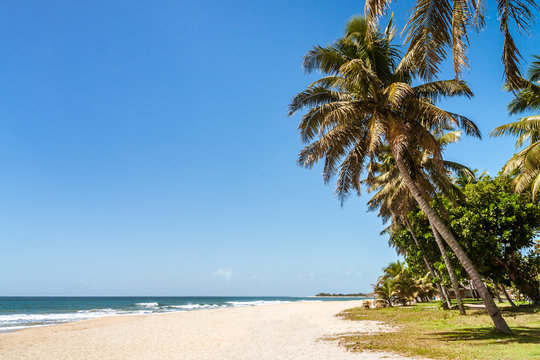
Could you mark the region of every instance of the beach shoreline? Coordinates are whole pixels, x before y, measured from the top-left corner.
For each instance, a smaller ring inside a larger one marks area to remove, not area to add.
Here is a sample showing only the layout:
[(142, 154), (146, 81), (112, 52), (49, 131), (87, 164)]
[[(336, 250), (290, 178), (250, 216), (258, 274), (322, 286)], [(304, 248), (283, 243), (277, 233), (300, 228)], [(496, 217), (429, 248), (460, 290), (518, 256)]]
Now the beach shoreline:
[(36, 328), (31, 328), (0, 334), (0, 356), (3, 360), (20, 359), (136, 359), (297, 359), (315, 360), (332, 358), (336, 360), (363, 359), (405, 359), (397, 355), (373, 353), (350, 353), (336, 343), (322, 340), (339, 334), (350, 333), (371, 333), (379, 331), (390, 331), (389, 327), (378, 322), (348, 321), (334, 316), (345, 309), (361, 306), (365, 300), (350, 301), (298, 302), (247, 307), (200, 310), (169, 313), (134, 315), (119, 315)]

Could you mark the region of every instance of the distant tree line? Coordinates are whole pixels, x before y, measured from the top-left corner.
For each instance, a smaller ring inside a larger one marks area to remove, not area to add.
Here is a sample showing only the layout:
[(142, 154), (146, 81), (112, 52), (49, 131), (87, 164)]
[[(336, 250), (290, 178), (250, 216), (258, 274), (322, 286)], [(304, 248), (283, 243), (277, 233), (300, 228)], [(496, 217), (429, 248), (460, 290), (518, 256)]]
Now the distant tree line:
[(324, 297), (367, 297), (371, 294), (360, 293), (346, 294), (338, 293), (340, 294), (332, 293), (326, 293), (322, 292), (324, 293), (319, 293), (315, 296)]

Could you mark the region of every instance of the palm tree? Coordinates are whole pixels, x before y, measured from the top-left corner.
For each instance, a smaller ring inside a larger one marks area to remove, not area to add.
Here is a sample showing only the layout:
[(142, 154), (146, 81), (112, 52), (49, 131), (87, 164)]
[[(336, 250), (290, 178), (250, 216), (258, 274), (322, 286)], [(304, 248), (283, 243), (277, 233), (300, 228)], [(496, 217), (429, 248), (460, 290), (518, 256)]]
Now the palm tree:
[(380, 279), (374, 287), (374, 293), (377, 299), (382, 302), (386, 306), (392, 307), (394, 298), (396, 294), (395, 283), (393, 279), (388, 278), (384, 279)]
[(318, 70), (327, 75), (316, 81), (294, 98), (289, 107), (289, 116), (306, 107), (310, 108), (300, 122), (299, 128), (302, 140), (309, 144), (300, 152), (298, 161), (301, 166), (310, 168), (324, 157), (323, 179), (327, 182), (337, 173), (336, 193), (343, 200), (353, 190), (360, 194), (361, 188), (360, 178), (365, 168), (368, 177), (372, 176), (369, 165), (376, 159), (376, 155), (382, 146), (388, 146), (404, 182), (426, 216), (452, 249), (474, 282), (495, 325), (503, 333), (511, 332), (484, 284), (477, 270), (449, 229), (431, 207), (419, 188), (417, 179), (418, 169), (409, 150), (421, 147), (431, 154), (439, 169), (443, 168), (441, 146), (430, 131), (440, 127), (461, 128), (467, 134), (480, 137), (479, 131), (474, 123), (465, 117), (442, 109), (435, 105), (439, 98), (457, 96), (472, 96), (472, 92), (464, 82), (458, 79), (431, 82), (413, 87), (412, 80), (415, 69), (398, 63), (400, 59), (398, 50), (391, 42), (394, 32), (392, 26), (387, 26), (384, 34), (370, 27), (365, 19), (355, 17), (347, 24), (345, 37), (326, 47), (317, 46), (307, 53), (302, 66), (308, 73)]
[(378, 299), (384, 302), (386, 305), (391, 306), (395, 302), (400, 302), (404, 305), (420, 298), (430, 298), (436, 291), (432, 283), (429, 279), (429, 274), (419, 278), (401, 261), (397, 261), (389, 264), (383, 271), (384, 275), (380, 276), (375, 287), (374, 291)]
[(419, 282), (414, 277), (412, 273), (407, 266), (403, 268), (403, 269), (394, 279), (396, 286), (396, 296), (399, 301), (404, 305), (411, 303), (421, 293), (422, 289), (419, 285)]
[[(527, 143), (529, 144), (525, 148), (514, 155), (506, 164), (502, 170), (506, 173), (517, 173), (514, 183), (517, 192), (522, 192), (531, 187), (533, 199), (540, 190), (540, 115), (531, 115), (514, 122), (497, 127), (491, 134), (492, 136), (513, 135), (518, 136), (516, 143), (516, 148), (520, 148)], [(516, 114), (531, 111), (540, 111), (540, 56), (535, 56), (536, 61), (533, 61), (528, 73), (529, 76), (528, 80), (522, 79), (522, 86), (519, 92), (515, 93), (515, 98), (511, 101), (508, 108), (510, 114)]]
[[(468, 34), (472, 28), (479, 31), (485, 26), (484, 20), (485, 8), (482, 0), (457, 0), (449, 1), (417, 0), (405, 27), (406, 39), (409, 45), (407, 56), (407, 61), (417, 64), (419, 74), (423, 79), (430, 80), (438, 73), (441, 62), (446, 59), (448, 50), (452, 53), (454, 72), (457, 78), (461, 75), (462, 71), (470, 66), (467, 57), (468, 39)], [(521, 85), (521, 75), (519, 63), (520, 53), (516, 45), (510, 27), (515, 26), (519, 32), (529, 34), (535, 20), (535, 12), (540, 8), (535, 0), (497, 0), (497, 13), (504, 42), (502, 52), (502, 61), (504, 65), (504, 73), (507, 85), (512, 89), (518, 89)], [(372, 26), (376, 26), (379, 18), (387, 12), (392, 0), (365, 0), (365, 14)]]
[[(409, 192), (394, 164), (395, 162), (390, 153), (383, 151), (383, 162), (374, 164), (371, 169), (379, 174), (363, 182), (369, 185), (368, 191), (378, 191), (368, 203), (369, 209), (379, 208), (379, 215), (383, 217), (383, 222), (390, 217), (395, 221), (403, 223), (412, 236), (416, 246), (420, 249), (419, 242), (407, 216), (416, 206)], [(447, 174), (451, 171), (457, 171), (471, 175), (473, 174), (466, 166), (453, 162), (443, 161), (446, 173), (441, 176), (429, 153), (420, 150), (417, 154), (418, 169), (419, 173), (417, 177), (421, 189), (427, 194), (435, 195), (437, 188), (453, 197), (457, 190), (449, 180)], [(460, 314), (465, 315), (465, 309), (459, 289), (459, 284), (455, 272), (446, 252), (444, 245), (437, 232), (433, 230), (434, 237), (442, 256), (454, 290)], [(439, 129), (435, 134), (442, 147), (460, 140), (461, 131), (457, 131), (445, 133)], [(424, 255), (424, 263), (435, 279), (434, 269)], [(452, 303), (440, 286), (440, 295), (445, 297), (450, 308)]]
[(405, 263), (402, 262), (398, 260), (389, 264), (388, 266), (383, 269), (383, 274), (380, 279), (393, 279), (400, 275), (404, 270), (405, 268)]
[(437, 290), (433, 284), (433, 283), (430, 278), (430, 274), (428, 273), (423, 277), (417, 280), (417, 284), (418, 290), (416, 296), (421, 298), (422, 299), (426, 298), (428, 301), (433, 298), (433, 297), (437, 292)]

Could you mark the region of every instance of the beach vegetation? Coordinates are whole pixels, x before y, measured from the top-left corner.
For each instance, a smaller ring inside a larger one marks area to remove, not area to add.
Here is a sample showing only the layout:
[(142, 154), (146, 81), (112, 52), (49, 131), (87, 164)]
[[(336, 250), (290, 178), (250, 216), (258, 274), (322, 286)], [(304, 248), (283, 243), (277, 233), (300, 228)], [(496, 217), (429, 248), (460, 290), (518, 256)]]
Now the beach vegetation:
[(540, 357), (540, 316), (536, 307), (518, 303), (515, 308), (506, 303), (500, 308), (512, 330), (512, 335), (502, 334), (486, 324), (489, 316), (479, 301), (466, 299), (465, 304), (469, 307), (467, 316), (462, 316), (456, 311), (448, 311), (440, 309), (435, 302), (415, 304), (410, 306), (390, 307), (375, 309), (356, 308), (345, 311), (340, 316), (351, 321), (380, 321), (392, 327), (392, 331), (357, 335), (343, 335), (334, 339), (351, 351), (385, 351), (407, 356), (415, 356), (436, 359), (454, 360), (459, 359), (463, 360), (496, 359), (504, 360), (535, 359)]
[(379, 277), (376, 285), (374, 285), (374, 293), (377, 303), (383, 306), (387, 306), (391, 307), (397, 304), (404, 305), (410, 304), (414, 302), (425, 302), (429, 301), (433, 298), (437, 291), (428, 274), (422, 276), (415, 273), (409, 269), (405, 263), (398, 261), (389, 264), (383, 271), (383, 275)]
[[(512, 178), (501, 174), (493, 178), (485, 174), (475, 182), (465, 185), (462, 190), (462, 196), (456, 203), (440, 195), (434, 200), (437, 210), (446, 220), (458, 240), (469, 256), (474, 259), (479, 271), (493, 296), (499, 298), (501, 293), (511, 304), (512, 300), (506, 289), (513, 289), (514, 294), (522, 296), (535, 304), (539, 304), (540, 290), (539, 276), (540, 268), (540, 258), (535, 246), (540, 227), (540, 204), (528, 194), (516, 194), (512, 189)], [(394, 231), (391, 235), (391, 244), (400, 248), (400, 252), (404, 253), (409, 266), (416, 271), (426, 271), (424, 258), (433, 263), (435, 268), (444, 268), (441, 256), (433, 247), (433, 234), (428, 221), (421, 210), (417, 209), (408, 214), (408, 219), (417, 240), (413, 239), (409, 231), (402, 230)], [(446, 245), (444, 250), (455, 271), (459, 284), (469, 283), (468, 275)], [(443, 276), (439, 280), (448, 285), (449, 279)], [(469, 286), (459, 285), (463, 290)]]

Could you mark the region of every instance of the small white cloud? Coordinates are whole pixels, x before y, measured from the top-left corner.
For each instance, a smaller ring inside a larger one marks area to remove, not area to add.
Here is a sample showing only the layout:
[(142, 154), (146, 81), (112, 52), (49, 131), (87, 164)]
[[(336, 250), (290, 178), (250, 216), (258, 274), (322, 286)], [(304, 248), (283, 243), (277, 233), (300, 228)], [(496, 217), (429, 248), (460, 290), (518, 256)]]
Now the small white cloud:
[(351, 270), (346, 270), (345, 272), (344, 270), (344, 275), (350, 275), (354, 272)]
[(226, 281), (230, 281), (233, 272), (231, 268), (221, 268), (211, 274), (215, 277), (219, 277), (222, 278)]

